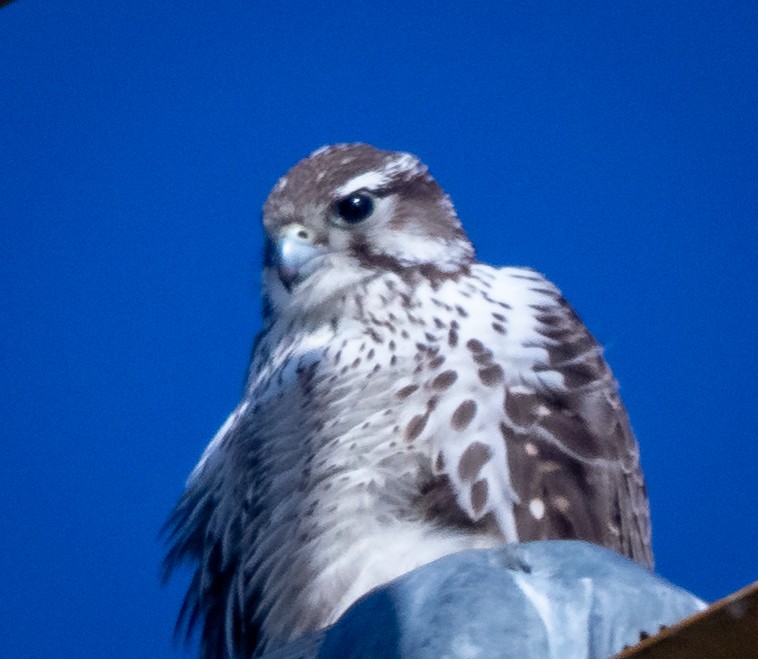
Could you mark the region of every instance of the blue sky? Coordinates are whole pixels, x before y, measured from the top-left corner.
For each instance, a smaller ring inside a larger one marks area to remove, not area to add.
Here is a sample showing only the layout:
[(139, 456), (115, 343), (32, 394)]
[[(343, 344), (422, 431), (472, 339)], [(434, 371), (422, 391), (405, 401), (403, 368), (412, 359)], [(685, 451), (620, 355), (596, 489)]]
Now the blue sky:
[(184, 585), (181, 578), (160, 589), (158, 530), (203, 447), (238, 400), (252, 338), (259, 324), (260, 205), (280, 174), (320, 144), (361, 140), (418, 154), (451, 195), (482, 261), (533, 266), (556, 281), (607, 350), (637, 432), (651, 496), (657, 566), (661, 574), (709, 600), (758, 579), (756, 387), (758, 193), (758, 4), (750, 3), (345, 2), (128, 3), (98, 0), (20, 0), (0, 10), (0, 408), (2, 443), (0, 466), (0, 631), (4, 655), (22, 657), (178, 657), (170, 636)]

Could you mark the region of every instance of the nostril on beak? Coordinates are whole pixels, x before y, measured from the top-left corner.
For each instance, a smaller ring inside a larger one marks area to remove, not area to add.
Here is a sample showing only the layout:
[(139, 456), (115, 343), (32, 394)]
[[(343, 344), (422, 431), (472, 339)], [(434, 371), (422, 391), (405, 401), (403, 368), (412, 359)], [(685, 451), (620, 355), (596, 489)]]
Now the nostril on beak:
[(274, 257), (280, 280), (288, 290), (292, 290), (295, 285), (308, 277), (314, 270), (316, 257), (324, 254), (325, 250), (323, 246), (314, 244), (314, 233), (302, 225), (293, 224), (283, 229), (274, 244)]

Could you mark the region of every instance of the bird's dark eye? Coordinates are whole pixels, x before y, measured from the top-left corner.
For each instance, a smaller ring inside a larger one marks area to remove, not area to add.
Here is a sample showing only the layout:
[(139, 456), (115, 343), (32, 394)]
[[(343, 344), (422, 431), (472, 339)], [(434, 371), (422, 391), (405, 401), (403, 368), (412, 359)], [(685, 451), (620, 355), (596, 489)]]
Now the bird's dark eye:
[(335, 207), (336, 213), (341, 219), (350, 224), (354, 224), (362, 221), (368, 218), (372, 213), (374, 209), (374, 203), (372, 197), (365, 193), (357, 192), (349, 195), (337, 201)]

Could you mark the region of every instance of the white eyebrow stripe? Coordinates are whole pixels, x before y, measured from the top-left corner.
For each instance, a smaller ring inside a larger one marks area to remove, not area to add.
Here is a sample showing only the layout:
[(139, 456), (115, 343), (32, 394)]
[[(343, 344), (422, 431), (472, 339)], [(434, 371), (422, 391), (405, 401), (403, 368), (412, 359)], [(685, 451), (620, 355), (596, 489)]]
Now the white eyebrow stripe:
[(345, 183), (337, 188), (335, 192), (340, 198), (361, 189), (375, 190), (380, 188), (388, 182), (390, 177), (383, 171), (377, 171), (376, 170), (363, 173), (349, 180)]

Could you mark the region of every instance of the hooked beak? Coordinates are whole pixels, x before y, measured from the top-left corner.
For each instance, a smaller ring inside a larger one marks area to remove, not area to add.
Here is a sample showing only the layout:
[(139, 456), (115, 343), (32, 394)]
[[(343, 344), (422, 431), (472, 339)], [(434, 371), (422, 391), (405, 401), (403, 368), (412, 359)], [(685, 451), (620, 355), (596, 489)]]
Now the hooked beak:
[(280, 280), (289, 292), (294, 286), (304, 280), (314, 272), (317, 266), (316, 259), (325, 253), (325, 247), (314, 244), (312, 232), (299, 224), (287, 225), (280, 233), (279, 237), (274, 246), (275, 250), (274, 258)]

